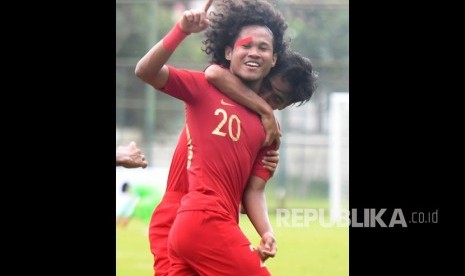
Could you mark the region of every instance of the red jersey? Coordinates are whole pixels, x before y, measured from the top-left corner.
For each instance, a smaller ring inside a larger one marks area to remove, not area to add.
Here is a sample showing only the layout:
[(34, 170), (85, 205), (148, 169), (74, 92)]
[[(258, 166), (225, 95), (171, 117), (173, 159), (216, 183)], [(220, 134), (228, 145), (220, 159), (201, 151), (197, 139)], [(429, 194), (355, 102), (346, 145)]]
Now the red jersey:
[(167, 180), (166, 192), (174, 192), (187, 193), (188, 189), (188, 182), (186, 169), (187, 167), (187, 157), (188, 139), (186, 135), (186, 128), (184, 127), (181, 132), (173, 155), (171, 163)]
[(186, 108), (187, 136), (191, 138), (191, 144), (188, 151), (188, 171), (189, 193), (183, 198), (179, 211), (192, 210), (208, 210), (226, 213), (237, 221), (238, 207), (251, 172), (267, 181), (270, 176), (270, 172), (264, 168), (261, 161), (266, 153), (271, 147), (261, 148), (265, 135), (259, 116), (252, 111), (228, 98), (207, 81), (203, 72), (180, 69), (168, 66), (170, 71), (167, 83), (160, 91), (184, 101)]
[(177, 211), (180, 205), (181, 199), (188, 191), (187, 168), (187, 156), (188, 140), (186, 136), (185, 128), (183, 128), (179, 136), (178, 142), (173, 155), (167, 181), (166, 190), (161, 201), (152, 214), (149, 227), (149, 235), (150, 249), (154, 257), (154, 261), (153, 266), (157, 276), (167, 276), (170, 265), (168, 254), (168, 236), (173, 223), (176, 217)]

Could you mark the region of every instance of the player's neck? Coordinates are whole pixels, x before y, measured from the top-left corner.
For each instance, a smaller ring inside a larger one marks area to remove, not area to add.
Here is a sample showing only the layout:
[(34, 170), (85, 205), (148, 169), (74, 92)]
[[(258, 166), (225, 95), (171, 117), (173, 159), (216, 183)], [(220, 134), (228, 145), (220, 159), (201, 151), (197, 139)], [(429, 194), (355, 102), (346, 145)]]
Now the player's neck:
[(243, 79), (244, 84), (252, 90), (257, 94), (259, 94), (260, 89), (262, 82), (262, 80), (254, 81), (244, 81)]

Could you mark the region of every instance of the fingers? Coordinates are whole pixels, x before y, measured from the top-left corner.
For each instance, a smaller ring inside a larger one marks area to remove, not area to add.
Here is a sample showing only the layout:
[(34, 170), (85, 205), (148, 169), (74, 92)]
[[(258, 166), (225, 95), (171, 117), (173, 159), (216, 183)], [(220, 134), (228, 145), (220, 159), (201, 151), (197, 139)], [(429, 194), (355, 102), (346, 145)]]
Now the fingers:
[(196, 33), (203, 30), (204, 29), (209, 25), (209, 21), (204, 11), (202, 10), (198, 10), (192, 9), (190, 10), (184, 11), (183, 15), (183, 19), (180, 22), (185, 21), (185, 23), (181, 23), (181, 26), (182, 30), (188, 33)]
[(206, 1), (206, 2), (203, 9), (206, 13), (207, 12), (213, 1), (214, 0), (210, 0)]
[(279, 161), (279, 152), (276, 150), (271, 150), (269, 151), (268, 151), (266, 157), (265, 155), (262, 161), (264, 168), (268, 170), (272, 173), (273, 173), (276, 171)]
[(131, 141), (129, 145), (129, 146), (131, 150), (132, 151), (136, 154), (140, 154), (141, 152), (139, 148), (137, 148), (137, 146), (135, 142), (133, 141)]
[(280, 158), (279, 156), (279, 152), (274, 150), (271, 150), (266, 153), (268, 154), (264, 156), (263, 161), (269, 163), (278, 163)]
[(134, 168), (140, 167), (145, 168), (149, 165), (145, 158), (145, 154), (144, 156), (141, 151), (137, 146), (136, 142), (132, 140), (129, 144), (128, 152), (131, 164), (126, 165), (129, 167)]
[(144, 169), (146, 168), (148, 164), (146, 160), (145, 159), (144, 157), (141, 167)]
[(267, 151), (266, 157), (271, 157), (273, 161), (274, 159), (275, 161), (276, 157), (278, 157), (277, 159), (279, 159), (279, 152), (278, 150), (271, 150)]
[(262, 260), (265, 260), (271, 257), (272, 258), (274, 258), (276, 256), (276, 252), (268, 251), (264, 250), (258, 253), (261, 253), (259, 254), (263, 256)]
[(276, 163), (268, 162), (264, 160), (262, 161), (263, 165), (264, 168), (272, 173), (274, 173), (275, 172), (277, 168), (277, 164)]
[(260, 255), (265, 256), (266, 258), (275, 256), (277, 251), (277, 244), (273, 234), (270, 232), (266, 232), (262, 237), (262, 239), (259, 248), (258, 248)]
[(148, 162), (146, 160), (144, 155), (140, 154), (139, 155), (135, 157), (134, 156), (132, 160), (133, 164), (133, 167), (136, 168), (138, 167), (145, 168), (148, 166)]
[(270, 257), (272, 258), (275, 257), (276, 253), (276, 252), (271, 251), (267, 250), (259, 250), (259, 254), (262, 256), (262, 260), (264, 261)]
[(262, 262), (264, 262), (269, 258), (268, 255), (261, 250), (258, 250), (258, 254)]
[(269, 250), (262, 248), (258, 248), (257, 250), (261, 260), (264, 262), (269, 258), (274, 258), (276, 255), (277, 251), (277, 247), (274, 246), (274, 247)]
[(192, 24), (199, 24), (202, 18), (202, 16), (199, 12), (199, 11), (192, 10), (188, 10), (184, 12), (184, 15), (187, 21), (188, 22)]

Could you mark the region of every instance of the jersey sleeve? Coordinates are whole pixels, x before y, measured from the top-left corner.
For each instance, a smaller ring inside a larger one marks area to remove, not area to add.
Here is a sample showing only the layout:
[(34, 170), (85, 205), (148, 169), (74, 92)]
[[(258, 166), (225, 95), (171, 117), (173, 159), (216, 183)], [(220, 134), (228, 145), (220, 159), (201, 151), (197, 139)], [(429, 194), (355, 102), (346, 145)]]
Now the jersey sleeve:
[(205, 85), (206, 81), (204, 72), (188, 70), (184, 69), (179, 69), (169, 65), (167, 65), (169, 72), (169, 76), (167, 81), (164, 87), (158, 90), (164, 93), (174, 97), (188, 103), (194, 101), (198, 93), (205, 90)]

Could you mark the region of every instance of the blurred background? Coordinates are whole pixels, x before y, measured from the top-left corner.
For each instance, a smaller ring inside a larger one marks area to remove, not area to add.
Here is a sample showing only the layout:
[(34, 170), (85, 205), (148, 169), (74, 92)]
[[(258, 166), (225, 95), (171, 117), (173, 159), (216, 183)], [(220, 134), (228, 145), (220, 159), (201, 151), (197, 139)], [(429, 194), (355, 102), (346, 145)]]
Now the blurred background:
[[(338, 217), (342, 208), (348, 208), (349, 172), (349, 0), (274, 0), (272, 1), (284, 15), (288, 25), (287, 35), (291, 40), (291, 48), (312, 60), (314, 67), (319, 74), (319, 88), (309, 102), (299, 107), (290, 107), (275, 113), (281, 124), (283, 133), (278, 170), (267, 186), (270, 213), (277, 208), (325, 208), (327, 216)], [(203, 7), (204, 1), (144, 0), (116, 0), (116, 145), (122, 145), (134, 140), (146, 156), (150, 169), (117, 169), (117, 186), (129, 180), (137, 193), (142, 196), (137, 212), (143, 226), (147, 224), (150, 215), (164, 191), (167, 169), (170, 165), (171, 157), (184, 121), (184, 107), (182, 102), (158, 92), (135, 77), (134, 70), (137, 61), (172, 28), (186, 9)], [(208, 58), (201, 50), (203, 34), (189, 36), (177, 49), (169, 61), (173, 66), (199, 70), (205, 69)]]

